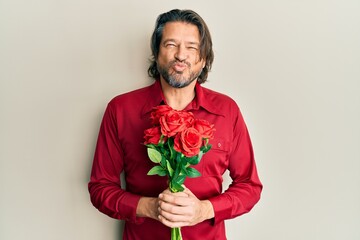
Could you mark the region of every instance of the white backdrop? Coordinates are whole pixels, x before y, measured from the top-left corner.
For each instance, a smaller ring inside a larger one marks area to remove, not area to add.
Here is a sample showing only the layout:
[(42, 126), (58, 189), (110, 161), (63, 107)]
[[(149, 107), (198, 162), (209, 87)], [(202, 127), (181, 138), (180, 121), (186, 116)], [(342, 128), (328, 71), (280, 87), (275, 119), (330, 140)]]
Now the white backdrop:
[(356, 0), (314, 0), (296, 1), (292, 0), (228, 1), (164, 1), (24, 0), (0, 0), (0, 240), (63, 240), (111, 240), (120, 239), (121, 223), (98, 212), (90, 203), (87, 186), (95, 143), (100, 122), (106, 103), (115, 95), (150, 84), (146, 72), (150, 55), (149, 40), (157, 15), (173, 8), (189, 8), (198, 12), (208, 24), (214, 40), (215, 61), (206, 86), (231, 96), (240, 105), (252, 137), (260, 176), (264, 184), (262, 199), (251, 213), (227, 222), (229, 240), (262, 240), (266, 239), (287, 240), (319, 239), (334, 240), (360, 240), (360, 2)]

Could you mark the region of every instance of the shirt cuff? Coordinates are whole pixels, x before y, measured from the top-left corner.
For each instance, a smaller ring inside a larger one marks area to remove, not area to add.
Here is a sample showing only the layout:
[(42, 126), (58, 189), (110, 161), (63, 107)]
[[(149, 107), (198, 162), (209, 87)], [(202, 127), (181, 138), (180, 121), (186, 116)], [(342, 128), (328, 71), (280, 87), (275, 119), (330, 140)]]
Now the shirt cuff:
[(123, 217), (123, 220), (131, 222), (136, 224), (140, 224), (144, 222), (145, 219), (142, 217), (137, 217), (136, 212), (137, 206), (141, 196), (129, 193), (127, 193), (124, 197), (119, 207), (119, 211)]
[(213, 206), (214, 212), (214, 217), (212, 220), (212, 224), (215, 225), (229, 218), (230, 215), (231, 217), (232, 207), (228, 200), (222, 199), (227, 196), (225, 196), (219, 195), (221, 196), (214, 197), (209, 199), (209, 200)]

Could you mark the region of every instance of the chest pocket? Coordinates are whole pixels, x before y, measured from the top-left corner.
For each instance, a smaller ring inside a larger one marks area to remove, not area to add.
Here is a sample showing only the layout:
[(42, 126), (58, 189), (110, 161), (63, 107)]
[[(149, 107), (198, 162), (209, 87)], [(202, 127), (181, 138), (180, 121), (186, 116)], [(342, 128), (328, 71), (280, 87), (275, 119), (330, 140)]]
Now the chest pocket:
[(210, 144), (212, 144), (212, 149), (214, 150), (228, 152), (229, 150), (229, 143), (225, 140), (221, 138), (217, 138), (219, 139), (215, 139), (212, 141), (210, 141)]
[(230, 142), (222, 138), (211, 139), (210, 143), (212, 147), (209, 152), (203, 155), (203, 157), (201, 161), (200, 162), (200, 169), (199, 169), (203, 176), (220, 176), (224, 173), (228, 166), (228, 158), (230, 147)]

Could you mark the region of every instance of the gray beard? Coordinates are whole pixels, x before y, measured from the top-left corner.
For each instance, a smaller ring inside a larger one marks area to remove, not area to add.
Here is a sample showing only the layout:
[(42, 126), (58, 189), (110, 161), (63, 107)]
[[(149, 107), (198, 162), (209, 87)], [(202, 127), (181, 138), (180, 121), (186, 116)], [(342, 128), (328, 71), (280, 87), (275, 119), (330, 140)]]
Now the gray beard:
[[(189, 85), (195, 80), (197, 79), (200, 74), (201, 74), (202, 70), (201, 70), (198, 72), (190, 72), (190, 74), (189, 78), (186, 79), (180, 75), (182, 73), (180, 72), (175, 72), (171, 74), (169, 72), (170, 67), (177, 61), (173, 61), (164, 67), (158, 65), (158, 69), (159, 73), (167, 83), (171, 86), (175, 88), (183, 88)], [(191, 66), (187, 63), (189, 67)]]

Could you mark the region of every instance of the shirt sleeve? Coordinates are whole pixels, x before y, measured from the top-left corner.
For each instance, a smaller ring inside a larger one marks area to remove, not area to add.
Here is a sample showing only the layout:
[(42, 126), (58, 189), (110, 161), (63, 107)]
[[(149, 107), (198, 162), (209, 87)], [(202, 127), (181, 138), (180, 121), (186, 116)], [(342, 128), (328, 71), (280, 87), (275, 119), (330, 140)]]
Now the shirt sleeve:
[(117, 131), (116, 117), (113, 110), (109, 104), (104, 114), (100, 128), (96, 147), (90, 179), (88, 186), (89, 191), (92, 204), (101, 212), (113, 218), (125, 220), (136, 223), (141, 223), (144, 219), (136, 216), (136, 209), (141, 196), (133, 194), (124, 190), (121, 188), (120, 175), (123, 169), (123, 151), (119, 142)]
[(252, 145), (248, 131), (239, 109), (236, 109), (233, 124), (234, 127), (233, 132), (233, 144), (230, 150), (229, 159), (229, 164), (228, 168), (232, 182), (227, 190), (223, 193), (215, 197), (209, 199), (213, 206), (215, 214), (215, 218), (213, 219), (213, 223), (216, 224), (227, 219), (231, 219), (248, 212), (252, 209), (255, 204), (259, 201), (262, 188), (262, 185), (258, 176), (254, 156)]

